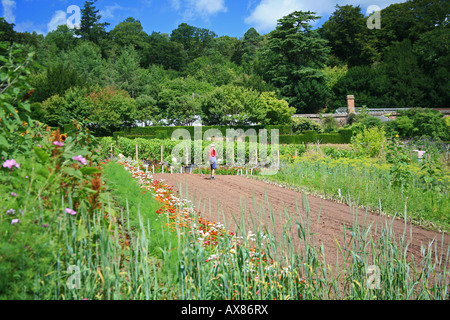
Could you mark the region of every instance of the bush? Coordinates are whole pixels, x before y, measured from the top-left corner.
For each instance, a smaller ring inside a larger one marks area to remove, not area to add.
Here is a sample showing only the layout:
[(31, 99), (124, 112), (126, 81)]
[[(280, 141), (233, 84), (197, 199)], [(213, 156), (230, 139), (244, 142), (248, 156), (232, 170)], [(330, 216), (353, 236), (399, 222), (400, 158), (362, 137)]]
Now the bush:
[(379, 128), (375, 126), (371, 128), (364, 128), (362, 132), (357, 133), (351, 140), (352, 148), (358, 156), (368, 157), (372, 157), (379, 156), (384, 149), (386, 142), (386, 136), (384, 128)]
[(390, 125), (393, 130), (398, 133), (401, 138), (409, 138), (427, 136), (433, 139), (440, 139), (445, 140), (450, 138), (449, 135), (448, 125), (447, 127), (442, 113), (436, 110), (419, 108), (414, 108), (401, 112), (400, 116), (394, 121)]
[(301, 134), (305, 132), (306, 131), (310, 131), (312, 130), (318, 132), (316, 133), (320, 133), (322, 132), (322, 128), (320, 124), (308, 118), (301, 118), (295, 117), (297, 118), (293, 118), (292, 129), (293, 133), (296, 134)]

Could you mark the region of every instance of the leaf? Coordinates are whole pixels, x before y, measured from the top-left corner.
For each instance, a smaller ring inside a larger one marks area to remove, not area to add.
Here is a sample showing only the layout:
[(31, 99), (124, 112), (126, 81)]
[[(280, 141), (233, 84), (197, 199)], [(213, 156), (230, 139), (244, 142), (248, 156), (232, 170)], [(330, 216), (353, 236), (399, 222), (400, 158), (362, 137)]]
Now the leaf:
[(83, 167), (85, 168), (81, 168), (80, 171), (85, 175), (89, 175), (101, 173), (101, 172), (98, 168), (92, 167)]
[(33, 146), (33, 148), (40, 161), (44, 164), (48, 161), (49, 157), (49, 156), (43, 149), (36, 146)]
[(6, 140), (4, 136), (0, 135), (0, 146), (5, 147), (3, 148), (8, 148), (10, 145), (7, 140)]

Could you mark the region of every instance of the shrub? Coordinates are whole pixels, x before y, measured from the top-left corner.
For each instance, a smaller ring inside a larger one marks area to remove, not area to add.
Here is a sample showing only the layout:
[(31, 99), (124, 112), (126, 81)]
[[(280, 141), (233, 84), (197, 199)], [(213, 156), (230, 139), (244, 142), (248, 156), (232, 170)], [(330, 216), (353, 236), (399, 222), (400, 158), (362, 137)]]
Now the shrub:
[(356, 152), (358, 156), (369, 157), (374, 157), (379, 156), (384, 149), (386, 142), (386, 136), (384, 128), (380, 128), (376, 127), (368, 128), (364, 127), (363, 131), (358, 133), (351, 139), (352, 149)]
[(310, 131), (312, 130), (318, 132), (316, 133), (320, 133), (322, 132), (322, 128), (320, 124), (308, 118), (301, 118), (295, 117), (297, 118), (293, 118), (292, 129), (293, 133), (296, 134), (300, 134), (305, 132), (306, 131)]

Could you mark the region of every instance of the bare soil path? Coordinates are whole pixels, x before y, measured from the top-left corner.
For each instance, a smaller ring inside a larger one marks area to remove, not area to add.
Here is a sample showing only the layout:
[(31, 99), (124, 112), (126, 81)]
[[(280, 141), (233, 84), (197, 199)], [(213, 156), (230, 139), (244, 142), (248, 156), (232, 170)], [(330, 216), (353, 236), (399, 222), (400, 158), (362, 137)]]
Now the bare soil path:
[[(357, 210), (347, 205), (312, 196), (307, 196), (311, 213), (308, 219), (302, 208), (302, 202), (303, 194), (298, 192), (260, 181), (240, 176), (216, 176), (216, 180), (210, 180), (209, 175), (171, 174), (155, 174), (153, 179), (164, 180), (166, 184), (173, 186), (182, 192), (182, 196), (185, 197), (187, 185), (188, 198), (193, 202), (195, 207), (203, 216), (211, 221), (218, 221), (226, 224), (230, 231), (237, 231), (232, 214), (240, 222), (241, 214), (247, 220), (247, 224), (253, 231), (251, 216), (254, 222), (266, 226), (278, 236), (282, 235), (287, 216), (292, 218), (292, 231), (301, 249), (301, 242), (298, 237), (294, 216), (300, 221), (299, 213), (305, 224), (309, 219), (309, 229), (311, 233), (316, 233), (315, 238), (316, 245), (323, 245), (327, 263), (333, 264), (336, 260), (337, 248), (337, 241), (342, 245), (345, 233), (350, 234), (344, 227), (351, 227), (357, 216), (357, 223), (367, 225), (372, 224), (373, 233), (380, 233), (388, 223), (395, 235), (396, 239), (405, 233), (405, 222), (400, 219), (395, 219), (366, 211), (362, 209)], [(408, 249), (417, 259), (421, 257), (421, 246), (428, 247), (429, 243), (433, 240), (433, 249), (445, 255), (450, 244), (450, 237), (441, 233), (424, 229), (407, 223), (406, 236), (409, 243)], [(277, 222), (274, 229), (268, 225), (270, 221), (269, 214), (270, 210), (274, 215)]]

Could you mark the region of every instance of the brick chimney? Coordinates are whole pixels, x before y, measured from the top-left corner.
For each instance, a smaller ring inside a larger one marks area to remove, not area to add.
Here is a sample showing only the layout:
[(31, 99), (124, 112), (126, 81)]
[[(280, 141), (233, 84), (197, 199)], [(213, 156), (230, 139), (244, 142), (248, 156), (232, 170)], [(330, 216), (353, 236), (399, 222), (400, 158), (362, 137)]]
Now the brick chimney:
[(355, 108), (354, 95), (347, 95), (347, 104), (348, 108), (347, 112), (349, 115), (353, 113), (357, 113), (355, 112)]

